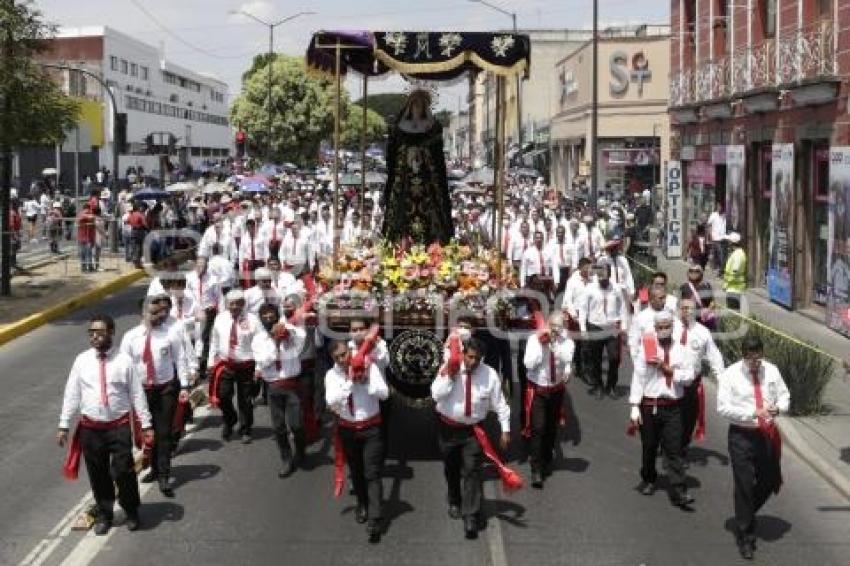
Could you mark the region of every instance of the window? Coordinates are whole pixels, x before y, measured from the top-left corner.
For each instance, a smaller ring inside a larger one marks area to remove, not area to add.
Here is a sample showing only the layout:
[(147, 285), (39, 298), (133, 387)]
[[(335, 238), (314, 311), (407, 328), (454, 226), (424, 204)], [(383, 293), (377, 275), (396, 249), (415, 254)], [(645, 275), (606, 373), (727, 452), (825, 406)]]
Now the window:
[(140, 69), (140, 78), (143, 80), (148, 80), (149, 76), (149, 69), (145, 66), (141, 66)]
[(121, 67), (121, 71), (124, 75), (128, 73), (128, 61), (123, 59), (120, 61)]
[(765, 38), (773, 38), (776, 33), (776, 0), (762, 0), (762, 20), (764, 35)]
[(818, 0), (819, 15), (821, 19), (831, 19), (833, 12), (832, 4), (833, 4), (832, 0)]
[(110, 67), (112, 71), (118, 71), (118, 58), (115, 56), (110, 56)]
[(136, 77), (138, 76), (138, 65), (135, 63), (131, 63), (130, 68), (130, 72), (131, 76)]

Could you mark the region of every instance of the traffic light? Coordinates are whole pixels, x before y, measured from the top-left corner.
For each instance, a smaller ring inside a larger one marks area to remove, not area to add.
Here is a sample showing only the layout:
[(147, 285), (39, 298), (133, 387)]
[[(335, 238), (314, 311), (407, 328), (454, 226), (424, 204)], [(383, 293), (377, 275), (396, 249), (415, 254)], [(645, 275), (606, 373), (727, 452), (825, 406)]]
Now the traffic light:
[(115, 142), (117, 146), (119, 155), (128, 153), (127, 132), (127, 113), (119, 113), (116, 115), (115, 132)]
[(153, 134), (149, 134), (145, 137), (146, 151), (147, 155), (152, 155), (156, 153), (154, 146)]

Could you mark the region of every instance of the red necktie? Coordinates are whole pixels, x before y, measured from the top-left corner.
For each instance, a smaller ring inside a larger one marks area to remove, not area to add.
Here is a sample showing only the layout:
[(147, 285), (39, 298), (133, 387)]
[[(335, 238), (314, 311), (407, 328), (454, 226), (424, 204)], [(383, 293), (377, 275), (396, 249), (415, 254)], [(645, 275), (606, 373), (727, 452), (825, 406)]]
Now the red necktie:
[(607, 320), (607, 293), (603, 292), (602, 294), (603, 300), (603, 316), (606, 322)]
[(591, 232), (588, 228), (587, 235), (588, 255), (592, 255), (592, 249)]
[(509, 247), (510, 238), (508, 233), (506, 232), (503, 237), (503, 250), (504, 248), (506, 254), (510, 252)]
[(277, 224), (277, 219), (274, 219), (273, 222), (272, 238), (271, 239), (272, 244), (276, 244), (277, 242), (277, 232), (276, 228)]
[(684, 329), (681, 337), (680, 344), (682, 345), (686, 345), (688, 340), (688, 326), (684, 324)]
[[(670, 345), (667, 346), (662, 346), (664, 354), (663, 359), (663, 364), (668, 367), (670, 360)], [(669, 389), (672, 385), (672, 381), (673, 375), (671, 371), (670, 373), (665, 375), (665, 379), (666, 385)]]
[(540, 265), (540, 274), (544, 277), (546, 273), (545, 266), (542, 251), (538, 250), (539, 259)]
[(556, 361), (555, 354), (554, 350), (550, 344), (550, 358), (549, 362), (550, 376), (550, 383), (555, 385), (556, 379)]
[(181, 296), (177, 300), (178, 311), (177, 315), (178, 314), (177, 318), (181, 320), (183, 319), (183, 301)]
[(465, 397), (464, 414), (467, 418), (472, 416), (472, 372), (467, 370), (466, 375), (465, 392)]
[(251, 241), (251, 260), (252, 262), (256, 261), (255, 249), (254, 240), (254, 236), (253, 232), (249, 232), (250, 237)]
[(102, 352), (98, 353), (99, 365), (99, 375), (100, 383), (101, 401), (102, 405), (107, 408), (109, 407), (109, 403), (107, 391), (107, 377), (106, 364), (107, 354)]
[(560, 250), (560, 264), (562, 267), (565, 266), (564, 248), (563, 250), (564, 245), (562, 242), (559, 246)]
[(275, 340), (276, 356), (275, 365), (277, 372), (281, 372), (282, 366), (280, 351), (281, 340)]
[(523, 241), (523, 251), (525, 251), (527, 250), (527, 246), (528, 244), (527, 239), (524, 238)]
[[(755, 404), (757, 412), (763, 409), (763, 396), (761, 386), (759, 379), (759, 370), (757, 368), (750, 371), (753, 380)], [(764, 427), (765, 423), (763, 417), (758, 417), (758, 423), (760, 427)]]
[(237, 323), (237, 319), (234, 318), (232, 324), (230, 332), (229, 341), (229, 355), (231, 359), (235, 359), (235, 351), (238, 344)]
[(203, 274), (198, 275), (199, 283), (199, 300), (201, 308), (203, 308), (204, 304), (203, 289)]
[(612, 273), (613, 271), (614, 281), (616, 283), (618, 283), (618, 268), (616, 264), (616, 258), (613, 258)]
[(151, 331), (148, 331), (146, 335), (142, 357), (146, 370), (146, 377), (147, 385), (150, 386), (154, 385), (155, 373), (154, 362), (151, 344)]
[[(353, 394), (353, 384), (352, 387), (352, 391), (349, 395), (347, 400), (347, 404), (348, 408), (353, 420), (355, 417), (354, 409)], [(349, 367), (349, 378), (351, 378), (352, 377), (351, 370)]]

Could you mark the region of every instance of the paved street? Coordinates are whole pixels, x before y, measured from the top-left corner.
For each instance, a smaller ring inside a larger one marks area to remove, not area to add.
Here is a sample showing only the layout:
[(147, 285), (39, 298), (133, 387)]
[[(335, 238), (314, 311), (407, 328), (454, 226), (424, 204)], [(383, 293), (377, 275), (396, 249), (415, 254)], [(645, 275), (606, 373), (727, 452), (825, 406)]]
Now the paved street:
[[(124, 564), (167, 564), (452, 564), (732, 564), (741, 562), (726, 523), (731, 518), (731, 478), (725, 447), (725, 426), (713, 415), (714, 391), (709, 389), (709, 440), (694, 450), (689, 476), (697, 502), (691, 514), (672, 507), (661, 490), (649, 499), (636, 493), (639, 441), (625, 436), (626, 402), (591, 400), (580, 381), (572, 383), (570, 421), (563, 449), (564, 457), (543, 491), (527, 489), (506, 498), (493, 480), (487, 484), (487, 527), (477, 541), (464, 541), (460, 524), (447, 518), (441, 465), (435, 457), (432, 416), (405, 412), (393, 422), (392, 447), (384, 481), (390, 527), (379, 546), (368, 545), (363, 527), (354, 523), (351, 498), (332, 499), (331, 445), (328, 441), (310, 447), (309, 468), (284, 481), (277, 478), (277, 458), (266, 407), (257, 408), (256, 442), (250, 446), (220, 441), (217, 414), (204, 418), (175, 461), (176, 498), (168, 501), (155, 490), (143, 491), (143, 531), (133, 534), (118, 526), (107, 538), (67, 531), (67, 519), (89, 490), (84, 473), (76, 484), (61, 479), (60, 468), (64, 453), (53, 441), (64, 381), (73, 356), (87, 345), (82, 322), (92, 311), (83, 310), (0, 348), (5, 389), (0, 404), (0, 470), (0, 564), (17, 564), (29, 555), (31, 563)], [(773, 564), (844, 564), (850, 548), (850, 505), (790, 452), (784, 458), (785, 488), (765, 509), (759, 527), (758, 562)], [(120, 332), (133, 323), (138, 285), (97, 306), (117, 316)], [(402, 444), (412, 445), (407, 458), (400, 458)], [(628, 368), (623, 368), (621, 382), (628, 384)]]

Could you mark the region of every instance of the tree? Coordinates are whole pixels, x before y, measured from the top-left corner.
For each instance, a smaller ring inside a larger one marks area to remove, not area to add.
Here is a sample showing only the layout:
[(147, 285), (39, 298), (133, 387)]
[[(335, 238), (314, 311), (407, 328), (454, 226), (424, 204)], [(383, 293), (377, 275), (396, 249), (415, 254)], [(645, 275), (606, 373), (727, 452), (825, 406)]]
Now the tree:
[(17, 2), (13, 0), (0, 0), (0, 226), (2, 254), (0, 261), (0, 295), (7, 296), (11, 294), (11, 265), (9, 220), (12, 158), (12, 151), (16, 146), (54, 144), (63, 140), (66, 131), (74, 125), (79, 111), (78, 104), (63, 94), (42, 68), (33, 60), (33, 56), (46, 50), (48, 46), (47, 40), (54, 34), (55, 28), (43, 21), (41, 13), (28, 2)]
[(269, 61), (275, 59), (277, 54), (262, 53), (255, 56), (252, 61), (252, 65), (249, 70), (242, 74), (242, 79), (243, 83), (248, 81), (256, 72), (267, 66)]
[[(380, 93), (378, 94), (369, 95), (367, 104), (368, 108), (374, 111), (386, 120), (393, 119), (400, 113), (407, 99), (407, 95), (398, 93)], [(363, 102), (362, 98), (355, 103), (361, 106)]]
[[(242, 91), (231, 108), (231, 122), (246, 132), (248, 148), (256, 155), (258, 149), (265, 149), (268, 136), (268, 86), (269, 72), (273, 73), (271, 100), (272, 121), (271, 158), (279, 162), (295, 161), (302, 165), (316, 162), (321, 141), (329, 137), (333, 130), (335, 101), (335, 94), (330, 82), (308, 74), (302, 57), (277, 55), (271, 64), (255, 70), (243, 84)], [(343, 91), (343, 108), (348, 104), (347, 94)]]
[[(348, 148), (359, 148), (361, 143), (361, 138), (363, 127), (363, 109), (361, 105), (355, 104), (349, 104), (345, 120), (341, 125), (341, 146)], [(385, 119), (370, 108), (367, 111), (366, 140), (367, 144), (383, 141), (387, 131), (387, 125)]]

